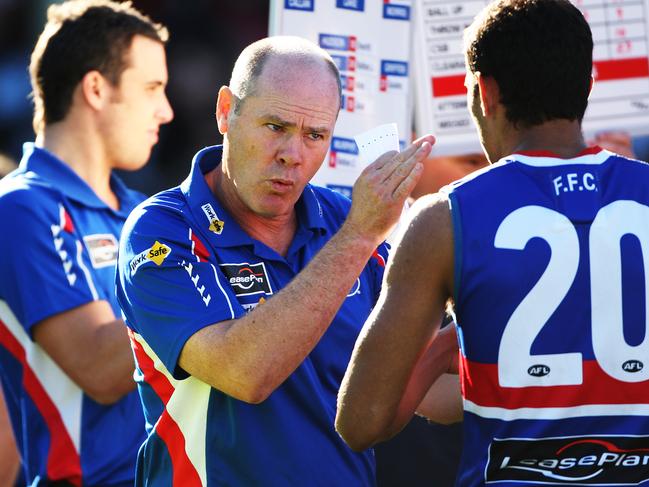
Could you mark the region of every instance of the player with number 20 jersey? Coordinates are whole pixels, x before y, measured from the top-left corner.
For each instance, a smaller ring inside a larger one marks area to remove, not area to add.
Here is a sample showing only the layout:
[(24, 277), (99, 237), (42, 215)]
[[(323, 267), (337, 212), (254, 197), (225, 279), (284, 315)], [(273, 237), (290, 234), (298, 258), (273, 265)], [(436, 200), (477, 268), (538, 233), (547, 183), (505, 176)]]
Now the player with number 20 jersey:
[(461, 338), (466, 442), (473, 454), (464, 455), (463, 476), (514, 485), (520, 482), (590, 485), (633, 485), (646, 478), (649, 467), (649, 337), (646, 332), (647, 285), (645, 276), (649, 255), (649, 164), (617, 156), (593, 147), (574, 158), (564, 160), (550, 153), (520, 153), (509, 156), (477, 175), (455, 184), (450, 191), (455, 243), (455, 305)]

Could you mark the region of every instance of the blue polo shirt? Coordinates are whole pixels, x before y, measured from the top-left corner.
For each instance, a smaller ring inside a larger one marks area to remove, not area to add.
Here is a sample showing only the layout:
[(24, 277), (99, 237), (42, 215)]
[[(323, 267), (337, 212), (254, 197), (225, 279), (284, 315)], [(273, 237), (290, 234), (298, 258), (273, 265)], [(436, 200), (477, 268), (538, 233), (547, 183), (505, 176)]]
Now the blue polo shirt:
[(110, 407), (98, 404), (85, 394), (32, 339), (32, 328), (44, 319), (96, 300), (109, 301), (117, 317), (120, 312), (113, 292), (118, 238), (127, 215), (144, 198), (141, 194), (128, 190), (116, 176), (112, 176), (111, 184), (120, 202), (120, 209), (116, 211), (108, 207), (76, 173), (50, 153), (31, 144), (25, 144), (23, 158), (18, 169), (0, 181), (0, 220), (6, 228), (0, 241), (0, 377), (23, 463), (26, 483), (33, 485), (64, 479), (75, 485), (112, 485), (132, 481), (137, 450), (144, 438), (144, 422), (135, 390)]
[(189, 375), (178, 366), (179, 355), (187, 339), (202, 328), (239, 317), (270, 299), (293, 279), (339, 229), (350, 207), (350, 200), (324, 188), (308, 185), (297, 203), (298, 228), (285, 258), (245, 233), (214, 197), (203, 177), (221, 162), (221, 146), (205, 148), (195, 156), (190, 176), (178, 187), (160, 193), (139, 206), (128, 219), (121, 239), (116, 292), (130, 332), (138, 368), (138, 383), (148, 427), (148, 438), (138, 455), (137, 478), (140, 485), (292, 485), (353, 486), (374, 485), (374, 452), (355, 453), (348, 448), (334, 430), (337, 393), (358, 333), (378, 297), (387, 250), (383, 245), (368, 263), (323, 337), (294, 373), (261, 404), (251, 405), (233, 398)]

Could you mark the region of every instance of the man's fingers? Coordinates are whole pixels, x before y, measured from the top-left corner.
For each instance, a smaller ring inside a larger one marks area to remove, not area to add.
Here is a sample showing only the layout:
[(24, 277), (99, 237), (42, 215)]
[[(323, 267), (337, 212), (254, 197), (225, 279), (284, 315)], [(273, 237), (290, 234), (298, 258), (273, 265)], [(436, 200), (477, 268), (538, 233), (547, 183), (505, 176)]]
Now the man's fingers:
[(393, 199), (398, 201), (405, 200), (410, 194), (418, 182), (423, 170), (423, 165), (421, 162), (417, 162), (405, 176), (401, 180), (396, 187), (392, 194)]
[(372, 163), (367, 167), (371, 167), (374, 171), (379, 171), (392, 161), (394, 157), (396, 157), (399, 153), (396, 151), (388, 151), (380, 156)]
[(389, 151), (383, 154), (367, 167), (367, 169), (376, 172), (385, 172), (384, 179), (389, 178), (398, 166), (408, 162), (414, 156), (421, 161), (420, 156), (422, 149), (426, 152), (426, 158), (435, 141), (435, 137), (431, 135), (426, 135), (414, 140), (403, 152)]
[[(410, 173), (414, 165), (423, 161), (429, 156), (432, 147), (427, 140), (423, 140), (419, 145), (414, 145), (408, 148), (408, 150), (401, 153), (392, 161), (391, 165), (386, 165), (385, 167), (384, 182), (388, 183), (390, 179), (394, 178), (396, 179), (395, 184), (397, 184)], [(407, 154), (407, 159), (402, 157)]]

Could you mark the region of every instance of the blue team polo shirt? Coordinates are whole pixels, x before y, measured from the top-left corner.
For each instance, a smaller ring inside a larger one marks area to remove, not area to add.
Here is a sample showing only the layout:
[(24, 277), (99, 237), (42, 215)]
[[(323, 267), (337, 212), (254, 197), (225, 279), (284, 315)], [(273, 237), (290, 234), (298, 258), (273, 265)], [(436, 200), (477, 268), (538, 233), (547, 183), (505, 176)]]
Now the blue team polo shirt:
[(116, 292), (130, 332), (138, 368), (138, 383), (148, 427), (148, 438), (138, 455), (137, 476), (139, 485), (292, 485), (353, 486), (374, 484), (374, 452), (355, 453), (348, 448), (334, 430), (336, 396), (357, 336), (378, 296), (387, 249), (382, 246), (362, 272), (324, 336), (293, 374), (261, 404), (251, 405), (228, 396), (184, 372), (178, 365), (179, 355), (188, 337), (212, 324), (240, 317), (257, 306), (261, 306), (300, 272), (342, 225), (351, 201), (327, 189), (308, 185), (297, 203), (298, 229), (285, 257), (246, 234), (218, 202), (204, 180), (204, 174), (221, 163), (221, 146), (205, 148), (195, 156), (190, 176), (179, 187), (162, 192), (140, 205), (127, 220), (121, 241)]
[(119, 211), (109, 208), (76, 173), (52, 154), (31, 144), (25, 144), (23, 157), (18, 169), (0, 181), (0, 219), (6, 227), (0, 242), (0, 377), (23, 463), (27, 484), (34, 485), (64, 479), (76, 485), (112, 485), (132, 481), (137, 450), (144, 438), (144, 422), (135, 390), (111, 406), (99, 405), (84, 393), (32, 339), (32, 327), (47, 318), (95, 300), (107, 300), (118, 317), (119, 311), (114, 292), (114, 282), (118, 238), (127, 215), (144, 198), (141, 194), (128, 190), (115, 175), (110, 182), (121, 204)]

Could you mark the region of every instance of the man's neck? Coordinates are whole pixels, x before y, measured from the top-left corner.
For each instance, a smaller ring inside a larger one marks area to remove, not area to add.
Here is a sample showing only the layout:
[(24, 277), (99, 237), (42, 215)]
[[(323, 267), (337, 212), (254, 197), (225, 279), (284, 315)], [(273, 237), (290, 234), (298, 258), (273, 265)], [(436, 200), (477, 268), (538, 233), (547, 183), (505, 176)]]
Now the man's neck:
[(110, 185), (110, 179), (112, 168), (105, 155), (103, 142), (97, 134), (87, 129), (81, 124), (76, 124), (71, 121), (62, 121), (48, 126), (37, 136), (36, 145), (49, 151), (71, 168), (81, 179), (85, 181), (101, 200), (114, 209), (119, 208), (119, 201)]
[(587, 147), (581, 129), (581, 124), (577, 121), (573, 121), (561, 119), (549, 121), (533, 127), (520, 130), (515, 130), (510, 132), (513, 136), (507, 141), (504, 155), (526, 151), (544, 151), (553, 153), (562, 158), (571, 158), (575, 157)]
[(288, 214), (268, 217), (257, 214), (246, 205), (238, 196), (232, 185), (227, 183), (226, 178), (218, 167), (204, 175), (210, 189), (221, 204), (249, 236), (265, 244), (282, 256), (286, 256), (297, 229), (297, 218), (295, 209)]

